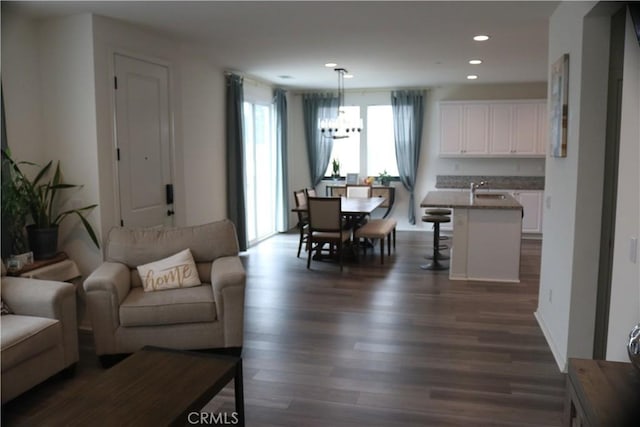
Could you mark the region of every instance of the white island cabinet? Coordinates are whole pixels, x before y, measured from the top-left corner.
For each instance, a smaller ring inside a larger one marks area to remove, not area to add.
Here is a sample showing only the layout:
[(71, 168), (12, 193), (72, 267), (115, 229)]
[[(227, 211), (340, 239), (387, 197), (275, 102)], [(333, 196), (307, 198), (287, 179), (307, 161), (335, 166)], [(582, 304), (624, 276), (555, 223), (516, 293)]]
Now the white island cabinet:
[(491, 196), (471, 197), (469, 192), (451, 191), (433, 191), (428, 193), (421, 203), (420, 207), (440, 207), (453, 208), (453, 233), (449, 275), (451, 280), (468, 280), (506, 282), (519, 282), (520, 251), (522, 228), (522, 205), (508, 193), (491, 193)]

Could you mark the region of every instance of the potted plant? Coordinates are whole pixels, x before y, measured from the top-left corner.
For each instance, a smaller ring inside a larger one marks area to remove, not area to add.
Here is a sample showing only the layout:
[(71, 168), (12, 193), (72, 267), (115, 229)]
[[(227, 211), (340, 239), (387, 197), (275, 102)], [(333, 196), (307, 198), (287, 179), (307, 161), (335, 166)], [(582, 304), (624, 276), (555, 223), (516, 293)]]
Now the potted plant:
[(387, 173), (386, 168), (384, 171), (379, 174), (378, 179), (381, 185), (384, 186), (389, 186), (391, 180), (391, 176)]
[[(13, 223), (12, 231), (14, 240), (20, 240), (19, 234), (24, 235), (23, 229), (29, 216), (32, 223), (26, 226), (29, 245), (36, 259), (46, 259), (55, 256), (57, 252), (58, 227), (61, 222), (70, 215), (77, 215), (96, 247), (100, 247), (97, 237), (91, 225), (84, 215), (98, 205), (94, 204), (78, 208), (58, 211), (57, 196), (60, 190), (83, 187), (80, 185), (63, 183), (59, 162), (56, 165), (54, 173), (51, 177), (52, 160), (38, 170), (34, 178), (30, 179), (21, 169), (23, 165), (39, 167), (37, 164), (29, 162), (16, 162), (7, 150), (3, 150), (2, 155), (3, 161), (6, 165), (6, 176), (2, 183), (2, 208), (3, 214), (10, 215)], [(16, 249), (22, 249), (19, 245)]]
[(338, 179), (340, 176), (340, 162), (337, 160), (339, 159), (334, 158), (332, 161), (332, 171), (333, 171), (332, 175), (333, 179)]

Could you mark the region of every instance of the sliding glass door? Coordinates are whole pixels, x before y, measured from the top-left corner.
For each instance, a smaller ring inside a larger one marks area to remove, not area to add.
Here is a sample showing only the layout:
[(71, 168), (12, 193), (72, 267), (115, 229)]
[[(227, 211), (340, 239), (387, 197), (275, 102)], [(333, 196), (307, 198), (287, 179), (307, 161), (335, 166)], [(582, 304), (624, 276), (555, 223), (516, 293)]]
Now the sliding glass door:
[(270, 236), (276, 233), (277, 191), (277, 148), (274, 129), (273, 110), (271, 105), (245, 102), (244, 107), (245, 139), (245, 152), (247, 235), (250, 245)]

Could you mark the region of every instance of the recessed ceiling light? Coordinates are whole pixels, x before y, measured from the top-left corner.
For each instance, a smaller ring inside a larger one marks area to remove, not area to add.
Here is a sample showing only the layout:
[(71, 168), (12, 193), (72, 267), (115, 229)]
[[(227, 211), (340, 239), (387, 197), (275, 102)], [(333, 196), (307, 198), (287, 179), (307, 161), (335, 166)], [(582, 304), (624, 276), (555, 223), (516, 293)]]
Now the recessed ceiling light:
[(344, 74), (344, 76), (342, 77), (349, 79), (353, 78), (355, 76), (352, 74)]
[(466, 78), (470, 80), (473, 80), (478, 79), (478, 75), (467, 75)]
[(479, 59), (471, 59), (473, 60), (469, 60), (469, 64), (476, 65), (482, 64), (483, 61)]
[(337, 66), (337, 63), (333, 62), (327, 62), (329, 63), (325, 63), (325, 67), (332, 68)]
[(293, 77), (289, 75), (279, 75), (278, 77), (282, 79), (292, 79)]
[(477, 35), (473, 37), (473, 40), (478, 41), (485, 41), (489, 39), (490, 37), (487, 35)]

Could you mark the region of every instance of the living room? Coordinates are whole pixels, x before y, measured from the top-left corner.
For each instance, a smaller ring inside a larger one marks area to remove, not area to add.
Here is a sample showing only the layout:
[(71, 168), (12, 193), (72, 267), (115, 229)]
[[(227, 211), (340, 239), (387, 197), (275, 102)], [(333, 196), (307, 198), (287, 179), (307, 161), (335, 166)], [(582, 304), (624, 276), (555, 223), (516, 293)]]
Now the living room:
[[(88, 13), (55, 16), (40, 21), (11, 8), (12, 4), (2, 3), (2, 79), (9, 145), (16, 158), (43, 163), (64, 153), (63, 166), (67, 180), (85, 184), (77, 203), (97, 202), (99, 206), (89, 217), (102, 237), (119, 222), (113, 145), (114, 137), (111, 57), (114, 50), (162, 59), (171, 65), (174, 113), (176, 225), (195, 225), (227, 218), (225, 136), (225, 72), (232, 64), (219, 64), (211, 48), (116, 19)], [(424, 171), (416, 188), (417, 199), (435, 186), (436, 174), (482, 175), (489, 168), (496, 175), (529, 175), (545, 177), (545, 206), (537, 318), (560, 371), (566, 370), (569, 357), (592, 358), (597, 295), (603, 179), (602, 146), (606, 92), (599, 75), (606, 75), (608, 47), (594, 40), (608, 40), (609, 28), (599, 20), (606, 16), (606, 5), (595, 3), (573, 4), (567, 2), (550, 11), (548, 65), (564, 53), (571, 54), (570, 87), (569, 153), (567, 159), (539, 159), (478, 161), (468, 159), (441, 161), (437, 157), (436, 126), (428, 127), (423, 160)], [(623, 99), (619, 174), (613, 272), (606, 359), (628, 361), (623, 342), (640, 317), (639, 271), (637, 261), (630, 260), (630, 242), (638, 237), (638, 164), (638, 129), (628, 119), (638, 115), (638, 96)], [(520, 83), (478, 83), (429, 88), (426, 124), (436, 123), (437, 101), (447, 99), (500, 99), (547, 98), (547, 83), (543, 81)], [(301, 96), (289, 95), (290, 189), (304, 188), (310, 185), (303, 142)], [(101, 264), (104, 256), (79, 229), (62, 230), (61, 247), (76, 262), (85, 277)], [(427, 226), (407, 224), (408, 195), (399, 190), (395, 210), (400, 230), (427, 231)], [(625, 67), (624, 94), (638, 94), (638, 74)], [(627, 38), (624, 61), (637, 60), (638, 44)]]

